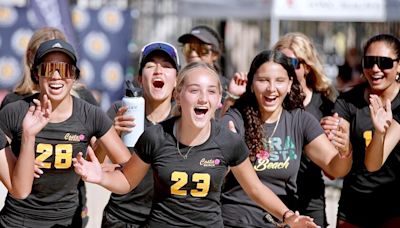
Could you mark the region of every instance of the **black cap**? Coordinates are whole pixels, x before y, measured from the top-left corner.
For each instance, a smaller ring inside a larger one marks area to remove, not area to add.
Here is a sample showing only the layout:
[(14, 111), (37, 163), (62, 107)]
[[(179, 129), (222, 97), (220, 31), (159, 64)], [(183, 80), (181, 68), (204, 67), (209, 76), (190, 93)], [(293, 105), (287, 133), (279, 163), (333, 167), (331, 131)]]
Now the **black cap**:
[(70, 44), (65, 41), (58, 39), (52, 39), (54, 40), (49, 40), (42, 43), (41, 44), (38, 49), (35, 55), (33, 67), (37, 66), (45, 55), (52, 52), (62, 52), (68, 55), (72, 60), (74, 65), (76, 66), (77, 60), (77, 58), (75, 52), (73, 48)]
[(218, 33), (209, 27), (205, 26), (196, 26), (188, 33), (184, 34), (178, 38), (178, 42), (183, 43), (188, 43), (188, 40), (192, 37), (194, 37), (198, 39), (207, 44), (213, 45), (212, 46), (215, 51), (219, 51), (220, 49), (220, 43)]

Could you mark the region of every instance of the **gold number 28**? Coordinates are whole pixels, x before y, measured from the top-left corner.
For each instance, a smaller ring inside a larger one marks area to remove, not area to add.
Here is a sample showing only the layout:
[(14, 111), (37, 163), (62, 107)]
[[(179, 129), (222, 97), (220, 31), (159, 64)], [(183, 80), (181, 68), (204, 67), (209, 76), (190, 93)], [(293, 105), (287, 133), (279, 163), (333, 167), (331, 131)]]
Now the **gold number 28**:
[(72, 161), (72, 156), (73, 148), (71, 144), (58, 144), (53, 147), (53, 145), (49, 144), (38, 143), (36, 152), (40, 154), (36, 157), (37, 162), (38, 161), (42, 162), (44, 167), (42, 168), (47, 168), (47, 169), (51, 168), (51, 162), (45, 162), (45, 160), (54, 154), (55, 157), (54, 162), (54, 167), (57, 169), (66, 169), (70, 167), (71, 167)]

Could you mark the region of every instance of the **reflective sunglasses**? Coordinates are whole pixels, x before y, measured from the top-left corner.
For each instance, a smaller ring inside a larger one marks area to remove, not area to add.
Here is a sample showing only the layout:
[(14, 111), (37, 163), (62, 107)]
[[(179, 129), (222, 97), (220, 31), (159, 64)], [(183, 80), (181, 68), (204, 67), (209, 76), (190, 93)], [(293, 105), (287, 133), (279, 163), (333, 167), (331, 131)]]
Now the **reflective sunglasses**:
[(395, 59), (389, 58), (390, 57), (372, 56), (364, 56), (362, 60), (362, 67), (365, 69), (372, 69), (375, 64), (382, 70), (389, 69), (393, 68), (393, 62), (395, 61), (399, 61), (399, 58)]
[(63, 62), (46, 62), (39, 64), (37, 67), (38, 72), (37, 70), (39, 76), (47, 78), (51, 78), (56, 70), (57, 71), (58, 71), (62, 79), (75, 79), (78, 77), (79, 73), (79, 69), (75, 66), (71, 64)]
[(291, 63), (295, 69), (300, 69), (300, 65), (303, 61), (298, 59), (298, 58), (287, 57), (289, 58)]
[(164, 42), (152, 42), (143, 47), (141, 53), (139, 63), (141, 63), (143, 59), (144, 58), (145, 58), (151, 53), (154, 51), (159, 50), (166, 52), (175, 62), (177, 65), (177, 66), (181, 65), (179, 63), (178, 53), (175, 47), (168, 43)]
[(183, 46), (183, 54), (187, 56), (190, 55), (191, 51), (196, 51), (200, 56), (204, 56), (209, 54), (212, 50), (213, 49), (209, 47), (209, 44), (195, 43), (185, 43)]

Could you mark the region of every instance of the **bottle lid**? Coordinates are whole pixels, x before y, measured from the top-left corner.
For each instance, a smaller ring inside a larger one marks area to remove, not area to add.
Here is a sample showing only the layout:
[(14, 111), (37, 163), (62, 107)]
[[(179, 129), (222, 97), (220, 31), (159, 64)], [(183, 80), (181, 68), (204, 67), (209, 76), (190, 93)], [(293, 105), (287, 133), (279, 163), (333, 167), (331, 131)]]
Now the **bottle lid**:
[(141, 97), (142, 95), (142, 89), (136, 86), (136, 88), (134, 85), (132, 81), (128, 80), (126, 80), (126, 89), (125, 96), (130, 97)]

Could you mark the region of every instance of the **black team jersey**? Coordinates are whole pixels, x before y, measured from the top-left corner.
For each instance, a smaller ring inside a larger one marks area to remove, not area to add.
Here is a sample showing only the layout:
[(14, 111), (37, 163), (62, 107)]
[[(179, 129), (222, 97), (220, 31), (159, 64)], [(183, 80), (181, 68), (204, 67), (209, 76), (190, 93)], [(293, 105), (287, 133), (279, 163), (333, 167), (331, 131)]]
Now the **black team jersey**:
[(393, 118), (396, 122), (397, 121), (398, 124), (400, 124), (400, 106), (398, 107), (394, 110), (393, 111)]
[(0, 150), (5, 148), (6, 147), (8, 143), (5, 135), (3, 131), (0, 129)]
[[(303, 153), (301, 157), (301, 161), (297, 179), (297, 193), (298, 203), (297, 208), (302, 215), (307, 215), (313, 218), (316, 224), (322, 227), (326, 227), (327, 223), (325, 211), (325, 186), (320, 167), (314, 163)], [(335, 104), (320, 93), (313, 92), (310, 103), (305, 108), (305, 110), (313, 115), (318, 120), (325, 116), (331, 116)]]
[[(87, 224), (88, 218), (87, 212), (86, 210), (84, 216), (82, 212), (86, 207), (87, 198), (86, 197), (86, 188), (83, 180), (80, 180), (79, 185), (78, 183), (79, 199), (79, 208), (78, 208), (74, 218), (73, 225), (78, 226), (78, 224), (82, 223), (83, 227), (86, 222)], [(98, 106), (98, 104), (96, 100), (92, 94), (90, 90), (85, 87), (80, 87), (74, 89), (79, 98), (91, 104)], [(28, 94), (22, 95), (15, 93), (17, 92), (11, 92), (13, 93), (8, 93), (4, 98), (0, 106), (0, 110), (8, 104), (22, 99), (34, 95), (32, 94)], [(85, 220), (82, 220), (83, 217), (85, 217)]]
[[(73, 97), (73, 109), (72, 114), (68, 119), (63, 122), (57, 123), (48, 123), (42, 131), (37, 134), (35, 143), (36, 159), (44, 163), (43, 173), (40, 178), (35, 178), (33, 184), (31, 193), (26, 199), (22, 200), (15, 199), (7, 195), (4, 208), (2, 209), (0, 219), (0, 226), (5, 227), (15, 226), (20, 227), (42, 227), (67, 226), (71, 224), (72, 217), (78, 206), (78, 196), (77, 185), (80, 178), (74, 171), (72, 163), (72, 159), (79, 152), (83, 152), (85, 157), (88, 144), (93, 136), (100, 138), (111, 128), (112, 122), (101, 109), (77, 98)], [(22, 121), (30, 105), (33, 105), (32, 98), (38, 98), (37, 94), (22, 100), (11, 103), (2, 109), (0, 113), (0, 127), (12, 140), (11, 144), (13, 153), (18, 157), (20, 148), (22, 129)]]
[(141, 136), (135, 146), (135, 151), (142, 160), (152, 166), (154, 174), (154, 193), (153, 204), (149, 223), (151, 227), (223, 227), (220, 199), (221, 193), (221, 189), (228, 166), (235, 166), (243, 162), (248, 156), (248, 149), (240, 136), (229, 131), (227, 127), (223, 127), (217, 122), (212, 120), (211, 134), (207, 141), (200, 145), (192, 147), (180, 144), (179, 145), (180, 150), (183, 155), (188, 155), (186, 160), (178, 153), (177, 146), (177, 140), (173, 132), (174, 124), (178, 118), (171, 118), (159, 124), (148, 128)]
[[(151, 168), (150, 168), (146, 175), (138, 186), (129, 193), (124, 195), (121, 195), (112, 193), (108, 202), (104, 210), (105, 212), (110, 214), (116, 219), (125, 223), (130, 224), (134, 224), (138, 226), (144, 226), (149, 216), (151, 208), (153, 195), (153, 188), (154, 184), (153, 179), (153, 172)], [(119, 108), (122, 107), (122, 102), (118, 101), (111, 106), (107, 113), (110, 118), (114, 119)], [(146, 118), (145, 119), (145, 130), (149, 127), (155, 125)], [(102, 221), (102, 227), (109, 227), (115, 224), (108, 224), (108, 221)], [(130, 153), (134, 152), (133, 148), (127, 147), (132, 152)]]
[[(374, 127), (370, 115), (369, 104), (366, 99), (364, 93), (368, 84), (363, 84), (356, 87), (352, 90), (340, 96), (335, 103), (335, 111), (350, 123), (350, 139), (353, 149), (353, 163), (351, 171), (344, 179), (343, 187), (339, 204), (339, 218), (361, 227), (379, 227), (383, 221), (395, 216), (400, 216), (400, 147), (397, 145), (387, 159), (381, 169), (375, 172), (368, 172), (364, 166), (365, 149), (372, 139)], [(391, 102), (392, 110), (398, 110), (400, 103), (400, 94)]]
[[(267, 186), (290, 208), (294, 208), (296, 202), (295, 195), (297, 187), (296, 183), (303, 147), (322, 134), (323, 130), (316, 118), (306, 111), (299, 109), (288, 111), (284, 109), (281, 115), (280, 120), (275, 133), (271, 138), (271, 150), (266, 143), (267, 139), (262, 139), (264, 143), (264, 151), (270, 150), (269, 153), (260, 152), (252, 166), (263, 184)], [(266, 212), (248, 197), (233, 175), (230, 172), (227, 176), (221, 200), (223, 217), (225, 226), (230, 227), (277, 227), (262, 220)], [(231, 107), (221, 120), (227, 127), (228, 121), (233, 121), (238, 132), (244, 139), (244, 122), (240, 113), (237, 109)], [(263, 124), (264, 134), (270, 136), (277, 122), (273, 123), (267, 123)]]

